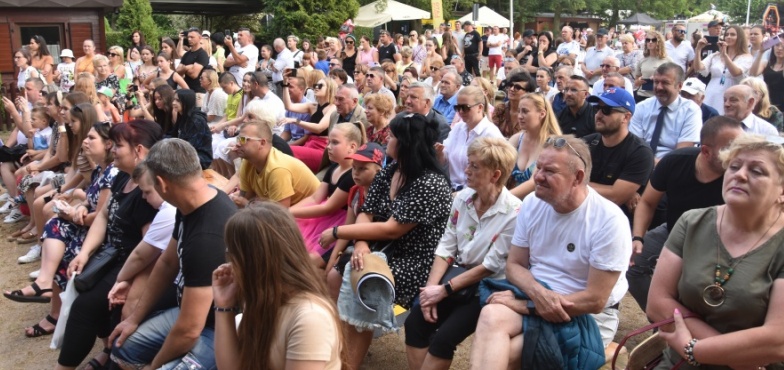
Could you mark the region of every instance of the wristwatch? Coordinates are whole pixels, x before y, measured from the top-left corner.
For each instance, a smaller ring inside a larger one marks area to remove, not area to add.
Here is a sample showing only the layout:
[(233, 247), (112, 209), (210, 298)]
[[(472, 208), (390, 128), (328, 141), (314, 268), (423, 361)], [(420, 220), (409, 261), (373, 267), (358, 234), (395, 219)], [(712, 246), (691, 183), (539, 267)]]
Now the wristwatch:
[(527, 300), (526, 305), (527, 310), (529, 315), (536, 315), (536, 311), (535, 304), (532, 300)]
[(635, 242), (633, 241), (638, 241), (643, 244), (644, 244), (644, 238), (640, 236), (633, 236), (632, 241)]

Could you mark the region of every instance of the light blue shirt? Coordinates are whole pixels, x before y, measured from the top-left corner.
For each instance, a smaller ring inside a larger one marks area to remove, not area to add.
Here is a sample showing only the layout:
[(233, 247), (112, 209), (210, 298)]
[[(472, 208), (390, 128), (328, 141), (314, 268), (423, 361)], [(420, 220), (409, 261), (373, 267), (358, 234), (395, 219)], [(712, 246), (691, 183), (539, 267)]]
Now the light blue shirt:
[(778, 136), (779, 134), (775, 126), (752, 113), (750, 113), (747, 117), (742, 120), (743, 131), (750, 134), (754, 134), (770, 136)]
[[(666, 113), (665, 122), (659, 138), (658, 148), (653, 148), (656, 158), (659, 159), (676, 148), (679, 143), (688, 142), (699, 143), (702, 124), (702, 117), (701, 108), (692, 101), (678, 96), (674, 102), (669, 105)], [(629, 131), (642, 139), (650, 145), (660, 111), (661, 105), (656, 97), (651, 97), (637, 104), (629, 125)]]
[(433, 108), (440, 113), (446, 118), (446, 122), (449, 123), (453, 122), (454, 117), (456, 113), (455, 109), (455, 105), (457, 105), (457, 92), (449, 100), (445, 100), (442, 94), (438, 94), (433, 103)]

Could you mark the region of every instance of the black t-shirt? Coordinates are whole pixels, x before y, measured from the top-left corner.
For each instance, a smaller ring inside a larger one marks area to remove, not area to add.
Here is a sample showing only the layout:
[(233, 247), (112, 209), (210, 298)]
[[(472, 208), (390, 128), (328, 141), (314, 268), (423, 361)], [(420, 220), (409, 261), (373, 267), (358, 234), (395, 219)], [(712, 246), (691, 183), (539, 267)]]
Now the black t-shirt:
[[(639, 184), (638, 193), (642, 192), (650, 177), (654, 164), (654, 156), (649, 146), (640, 138), (630, 133), (626, 137), (622, 142), (613, 147), (606, 147), (601, 139), (601, 134), (595, 133), (581, 138), (589, 145), (591, 155), (592, 167), (590, 181), (596, 183), (604, 185), (613, 185), (617, 179)], [(631, 215), (623, 205), (622, 208), (627, 216)]]
[(276, 134), (273, 134), (272, 146), (283, 153), (293, 157), (293, 152), (291, 148), (287, 142)]
[(381, 46), (377, 48), (379, 56), (379, 62), (383, 62), (384, 60), (388, 59), (394, 62), (394, 55), (398, 53), (397, 46), (395, 43), (391, 43), (386, 46)]
[(571, 134), (578, 138), (591, 134), (595, 132), (595, 113), (592, 104), (585, 101), (583, 105), (578, 111), (576, 116), (573, 116), (569, 107), (565, 107), (557, 116), (561, 129), (564, 135)]
[(481, 39), (483, 43), (483, 49), (482, 56), (489, 56), (489, 49), (487, 45), (487, 43), (489, 35), (483, 35), (481, 38)]
[(675, 149), (663, 157), (656, 166), (651, 177), (651, 184), (655, 190), (665, 192), (668, 200), (667, 205), (667, 226), (670, 231), (680, 216), (688, 210), (708, 207), (723, 204), (722, 189), (723, 177), (721, 176), (709, 183), (701, 183), (696, 178), (696, 159), (701, 149), (694, 147)]
[[(180, 270), (176, 281), (177, 289), (178, 305), (181, 305), (184, 287), (210, 287), (212, 282), (212, 272), (225, 261), (226, 246), (224, 242), (224, 228), (228, 220), (237, 210), (236, 206), (228, 195), (218, 190), (216, 196), (189, 214), (184, 216), (179, 209), (176, 214), (174, 229), (172, 237), (177, 241), (177, 250)], [(206, 324), (209, 328), (214, 326), (214, 311), (210, 309)]]
[(464, 55), (474, 54), (478, 54), (479, 50), (479, 43), (482, 42), (481, 35), (475, 30), (465, 35), (463, 40), (464, 46)]
[[(332, 164), (326, 171), (323, 179), (328, 185), (328, 193), (331, 197), (335, 190), (339, 189), (349, 194), (350, 189), (355, 185), (352, 174), (352, 170), (349, 170), (339, 177), (339, 178), (336, 184), (331, 183), (334, 172), (339, 170), (339, 164)], [(345, 205), (343, 209), (346, 209)]]
[(108, 205), (108, 220), (105, 239), (107, 243), (119, 249), (121, 257), (117, 263), (123, 263), (127, 257), (143, 238), (142, 228), (152, 222), (158, 210), (152, 207), (142, 196), (141, 190), (137, 187), (125, 194), (123, 189), (131, 178), (127, 173), (118, 172), (111, 187), (111, 195)]
[[(205, 67), (209, 65), (209, 55), (202, 49), (200, 48), (195, 51), (188, 51), (182, 56), (180, 64), (185, 65), (192, 65), (197, 63)], [(199, 81), (201, 75), (201, 71), (196, 78), (190, 78), (187, 74), (182, 77), (190, 89), (197, 93), (206, 93), (206, 90), (201, 85)]]

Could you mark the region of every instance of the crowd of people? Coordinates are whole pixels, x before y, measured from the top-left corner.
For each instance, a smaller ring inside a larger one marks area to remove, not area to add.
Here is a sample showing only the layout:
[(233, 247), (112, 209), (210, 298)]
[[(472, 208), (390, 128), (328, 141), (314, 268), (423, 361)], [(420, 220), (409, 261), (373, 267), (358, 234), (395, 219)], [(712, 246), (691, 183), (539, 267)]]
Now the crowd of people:
[[(2, 99), (16, 127), (0, 150), (4, 224), (24, 223), (7, 240), (33, 245), (18, 263), (40, 263), (29, 286), (3, 292), (15, 302), (50, 304), (49, 314), (24, 330), (27, 338), (48, 335), (65, 328), (55, 369), (92, 368), (359, 369), (376, 334), (397, 331), (394, 306), (410, 311), (403, 327), (408, 369), (448, 369), (458, 345), (472, 335), (471, 366), (475, 369), (562, 367), (596, 369), (603, 365), (618, 330), (620, 301), (628, 291), (653, 322), (675, 317), (659, 334), (668, 343), (660, 368), (783, 368), (781, 319), (772, 308), (784, 303), (783, 260), (784, 145), (781, 89), (784, 43), (765, 43), (764, 27), (726, 26), (714, 20), (706, 37), (695, 33), (690, 43), (682, 23), (666, 34), (651, 30), (637, 35), (563, 27), (559, 36), (527, 30), (511, 39), (497, 27), (486, 27), (482, 36), (470, 21), (402, 35), (382, 30), (376, 40), (348, 33), (312, 41), (292, 35), (261, 44), (246, 27), (228, 34), (192, 28), (161, 40), (160, 52), (147, 45), (141, 31), (132, 32), (129, 51), (113, 45), (103, 54), (87, 39), (80, 57), (64, 48), (57, 66), (40, 35), (13, 55), (18, 71), (16, 100)], [(64, 303), (58, 295), (72, 283), (80, 295)], [(88, 359), (97, 339), (104, 349)], [(383, 282), (362, 284), (381, 275)]]

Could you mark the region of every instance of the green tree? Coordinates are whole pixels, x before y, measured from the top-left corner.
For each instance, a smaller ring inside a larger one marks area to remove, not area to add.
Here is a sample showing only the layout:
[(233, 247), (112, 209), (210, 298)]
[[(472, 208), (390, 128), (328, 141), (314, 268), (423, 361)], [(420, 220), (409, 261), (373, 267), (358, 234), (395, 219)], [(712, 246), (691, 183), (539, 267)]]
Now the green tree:
[[(748, 4), (748, 0), (719, 0), (716, 4), (718, 10), (730, 16), (733, 24), (744, 24), (746, 19), (747, 10)], [(766, 8), (769, 1), (765, 0), (751, 0), (751, 6), (749, 14), (749, 24), (761, 24), (762, 20), (762, 16)]]
[(321, 36), (336, 35), (341, 25), (346, 19), (355, 17), (359, 7), (357, 0), (322, 0), (318, 1), (306, 0), (267, 0), (265, 6), (266, 13), (275, 15), (270, 25), (265, 29), (263, 35), (265, 39), (271, 40), (276, 37), (285, 37), (290, 34), (296, 34), (302, 38), (306, 37), (313, 40)]
[(159, 34), (158, 28), (152, 17), (152, 9), (149, 0), (124, 0), (123, 5), (120, 10), (120, 13), (116, 21), (116, 30), (125, 34), (129, 37), (122, 46), (126, 47), (130, 46), (130, 36), (132, 31), (139, 30), (144, 34), (146, 42), (157, 50), (159, 46), (158, 38)]

